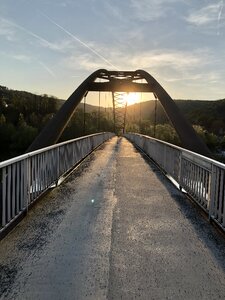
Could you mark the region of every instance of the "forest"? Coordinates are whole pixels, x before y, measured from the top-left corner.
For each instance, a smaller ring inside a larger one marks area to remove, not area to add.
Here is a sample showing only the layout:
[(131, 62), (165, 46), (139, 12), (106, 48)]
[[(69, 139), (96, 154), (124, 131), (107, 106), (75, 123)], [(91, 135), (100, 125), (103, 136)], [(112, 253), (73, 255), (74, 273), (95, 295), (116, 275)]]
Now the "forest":
[[(206, 143), (210, 150), (217, 155), (222, 151), (225, 150), (225, 99), (213, 101), (205, 100), (207, 101), (199, 100), (174, 100), (176, 104), (185, 117), (192, 125), (196, 131)], [(180, 142), (175, 130), (172, 125), (159, 101), (149, 101), (143, 103), (134, 105), (128, 109), (128, 123), (127, 130), (138, 132), (158, 138), (174, 144), (180, 145)]]
[[(11, 90), (6, 87), (0, 86), (0, 139), (1, 143), (0, 152), (0, 161), (2, 161), (24, 153), (34, 139), (46, 124), (55, 114), (60, 107), (65, 102), (52, 96), (44, 95), (37, 95), (22, 91)], [(62, 141), (101, 131), (113, 131), (113, 125), (112, 118), (109, 117), (109, 112), (106, 113), (102, 108), (99, 115), (96, 107), (86, 104), (85, 115), (83, 112), (83, 106), (80, 104), (59, 140)]]
[[(5, 160), (24, 153), (33, 140), (46, 124), (55, 114), (60, 107), (65, 102), (55, 97), (46, 95), (36, 95), (28, 92), (12, 90), (0, 85), (0, 139), (1, 143), (0, 152), (0, 161)], [(222, 159), (219, 154), (225, 149), (225, 99), (216, 101), (182, 100), (175, 100), (176, 104), (198, 133), (205, 141), (210, 149), (215, 153), (217, 159)], [(149, 101), (138, 104), (135, 104), (127, 107), (127, 121), (126, 130), (146, 134), (175, 144), (180, 145), (179, 139), (175, 131), (167, 117), (159, 101)], [(62, 141), (88, 134), (95, 133), (101, 131), (114, 131), (114, 126), (113, 121), (112, 108), (100, 108), (86, 104), (84, 114), (84, 105), (80, 104), (72, 117), (60, 139)]]

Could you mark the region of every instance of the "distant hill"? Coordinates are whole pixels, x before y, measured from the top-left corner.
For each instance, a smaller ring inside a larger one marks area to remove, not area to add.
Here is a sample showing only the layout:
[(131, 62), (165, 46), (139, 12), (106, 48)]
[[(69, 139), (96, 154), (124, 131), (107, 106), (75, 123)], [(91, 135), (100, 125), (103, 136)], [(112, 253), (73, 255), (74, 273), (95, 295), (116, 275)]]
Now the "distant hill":
[[(65, 101), (49, 95), (36, 95), (28, 92), (12, 90), (0, 85), (0, 161), (22, 154), (28, 147), (37, 135), (47, 123), (56, 113)], [(210, 149), (225, 149), (225, 99), (214, 101), (184, 100), (175, 100), (176, 104), (190, 122), (192, 124), (201, 126), (195, 126), (196, 131), (201, 135)], [(84, 135), (102, 131), (113, 131), (114, 127), (112, 113), (112, 107), (108, 108), (100, 107), (100, 119), (98, 113), (99, 107), (94, 105), (86, 104), (86, 110), (85, 119), (83, 112), (84, 105), (81, 103), (63, 132), (60, 141), (66, 140)], [(127, 107), (127, 129), (150, 135), (153, 135), (152, 130), (155, 118), (155, 106), (156, 102), (154, 100), (135, 104)], [(179, 144), (175, 130), (170, 126), (169, 121), (159, 101), (157, 101), (156, 117), (157, 137), (163, 140)]]
[[(200, 125), (210, 132), (221, 135), (225, 133), (225, 99), (220, 100), (175, 100), (175, 102), (181, 111), (192, 125)], [(39, 109), (39, 103), (45, 102), (46, 106), (46, 99), (48, 99), (49, 106), (53, 106), (47, 109), (49, 113), (53, 113), (57, 110), (64, 104), (65, 100), (54, 98), (56, 97), (45, 95), (36, 95), (28, 92), (13, 90), (0, 86), (0, 100), (8, 105), (12, 105), (12, 102), (17, 102), (17, 106), (21, 107), (22, 113), (26, 110), (25, 105), (33, 105), (35, 109)], [(140, 104), (136, 104), (128, 106), (127, 113), (128, 120), (134, 122), (138, 122), (140, 119), (154, 122), (155, 108), (155, 101), (147, 101)], [(160, 124), (169, 123), (168, 119), (159, 101), (157, 101), (156, 122)], [(98, 106), (86, 104), (86, 112), (91, 113), (98, 110)], [(105, 108), (101, 107), (101, 111), (106, 110), (112, 110), (112, 108)], [(78, 108), (83, 109), (83, 103), (79, 103)]]
[(203, 126), (207, 130), (216, 134), (221, 134), (221, 135), (225, 133), (225, 99), (213, 101), (184, 100), (177, 100), (176, 103), (180, 109), (191, 123)]
[[(18, 100), (26, 102), (27, 101), (35, 101), (37, 102), (47, 98), (48, 99), (53, 99), (56, 104), (56, 109), (58, 110), (65, 102), (65, 100), (56, 98), (56, 97), (49, 95), (45, 94), (41, 95), (37, 95), (26, 91), (21, 91), (9, 89), (6, 87), (0, 85), (0, 100), (5, 102), (7, 104), (11, 103)], [(99, 110), (98, 109), (98, 107), (93, 105), (87, 104), (86, 105), (86, 111), (87, 113), (95, 111)], [(83, 109), (83, 103), (80, 103), (77, 107)]]
[[(86, 112), (89, 113), (96, 111), (98, 111), (98, 106), (93, 105), (89, 104), (86, 103), (85, 108)], [(66, 100), (57, 99), (59, 107), (63, 105), (66, 101)], [(79, 103), (78, 105), (78, 109), (82, 109), (84, 108), (84, 104), (83, 103)], [(102, 108), (101, 106), (101, 111), (104, 110), (103, 106)]]
[[(191, 124), (196, 125), (201, 125), (210, 132), (213, 132), (218, 135), (219, 134), (221, 135), (225, 133), (225, 99), (212, 101), (210, 100), (174, 100), (180, 110), (185, 116)], [(155, 101), (148, 101), (140, 104), (136, 104), (129, 106), (127, 110), (128, 120), (134, 120), (138, 121), (141, 115), (141, 120), (150, 120), (154, 123), (155, 115)], [(161, 105), (159, 101), (157, 101), (156, 118), (156, 122), (162, 124), (169, 122), (164, 110)]]
[[(47, 123), (53, 117), (64, 102), (64, 101), (48, 95), (37, 95), (23, 91), (11, 90), (5, 87), (0, 86), (0, 157), (0, 161), (16, 156), (25, 152), (34, 139)], [(85, 118), (82, 109), (84, 104), (80, 104), (79, 107), (74, 114), (67, 125), (59, 141), (67, 140), (87, 134), (90, 134), (101, 131), (113, 131), (112, 118), (107, 118), (105, 113), (102, 113), (103, 107), (101, 110), (100, 119), (98, 113), (94, 112), (99, 108), (87, 104)]]

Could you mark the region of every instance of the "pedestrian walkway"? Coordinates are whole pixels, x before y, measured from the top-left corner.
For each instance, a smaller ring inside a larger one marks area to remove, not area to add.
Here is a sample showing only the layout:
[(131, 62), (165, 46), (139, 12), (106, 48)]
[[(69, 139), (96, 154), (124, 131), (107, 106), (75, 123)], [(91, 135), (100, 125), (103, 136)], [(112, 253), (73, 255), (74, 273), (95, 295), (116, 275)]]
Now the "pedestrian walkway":
[(0, 299), (139, 299), (225, 299), (225, 239), (207, 221), (197, 208), (178, 190), (171, 183), (155, 166), (143, 157), (126, 139), (114, 137), (98, 149), (75, 170), (62, 185), (52, 190), (32, 208), (25, 219), (4, 239), (0, 243)]

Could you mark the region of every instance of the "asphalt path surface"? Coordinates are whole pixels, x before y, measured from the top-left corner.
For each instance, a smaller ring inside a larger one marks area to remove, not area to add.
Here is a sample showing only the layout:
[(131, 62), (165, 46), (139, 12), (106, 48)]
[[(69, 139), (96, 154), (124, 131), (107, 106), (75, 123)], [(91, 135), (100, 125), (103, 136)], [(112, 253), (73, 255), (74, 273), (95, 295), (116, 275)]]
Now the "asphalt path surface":
[(52, 190), (33, 207), (18, 226), (0, 242), (0, 299), (143, 299), (225, 299), (225, 238), (213, 227), (193, 204), (147, 159), (142, 156), (126, 139), (114, 137), (95, 151), (58, 187)]

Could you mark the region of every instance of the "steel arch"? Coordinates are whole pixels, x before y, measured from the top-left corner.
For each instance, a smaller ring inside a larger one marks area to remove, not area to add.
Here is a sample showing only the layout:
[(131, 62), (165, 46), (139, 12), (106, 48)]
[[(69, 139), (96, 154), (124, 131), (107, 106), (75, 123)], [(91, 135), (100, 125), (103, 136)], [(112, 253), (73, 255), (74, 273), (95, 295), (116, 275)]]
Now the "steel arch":
[[(171, 121), (176, 131), (180, 138), (183, 147), (187, 149), (209, 157), (212, 155), (206, 145), (196, 133), (192, 126), (188, 122), (178, 108), (173, 100), (160, 84), (147, 72), (143, 70), (129, 71), (110, 71), (103, 69), (99, 69), (93, 73), (86, 79), (81, 84), (72, 94), (56, 114), (53, 119), (51, 119), (27, 150), (27, 152), (39, 149), (53, 144), (57, 142), (78, 105), (84, 96), (90, 91), (107, 91), (114, 92), (118, 91), (131, 92), (151, 92), (155, 94), (161, 103), (168, 117)], [(97, 78), (105, 80), (103, 82), (96, 82)], [(137, 82), (143, 79), (147, 83)]]

